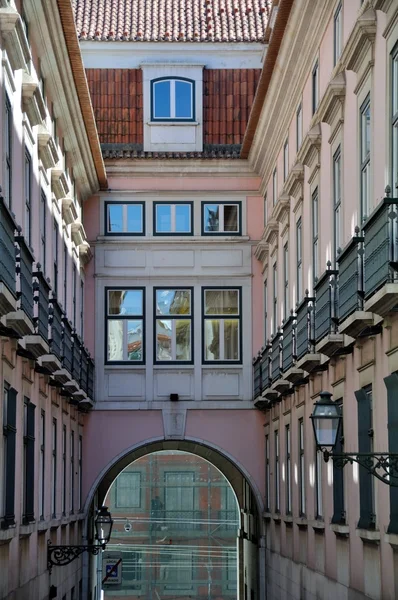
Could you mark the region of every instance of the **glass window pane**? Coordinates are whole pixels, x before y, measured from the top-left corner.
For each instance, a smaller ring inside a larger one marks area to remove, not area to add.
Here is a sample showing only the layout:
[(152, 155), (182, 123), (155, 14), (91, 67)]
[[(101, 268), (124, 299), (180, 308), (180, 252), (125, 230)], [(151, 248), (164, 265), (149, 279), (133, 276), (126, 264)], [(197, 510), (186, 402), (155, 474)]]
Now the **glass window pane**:
[(224, 205), (224, 231), (238, 232), (238, 205)]
[(110, 290), (108, 293), (108, 314), (113, 315), (143, 315), (143, 294), (142, 290)]
[(127, 205), (127, 232), (137, 233), (141, 233), (143, 230), (143, 216), (142, 214), (143, 208), (141, 204)]
[(176, 360), (188, 361), (191, 360), (191, 324), (190, 320), (181, 319), (175, 320), (176, 338)]
[(127, 356), (128, 360), (133, 361), (141, 361), (143, 357), (142, 355), (143, 337), (143, 320), (127, 320)]
[(220, 321), (216, 319), (207, 319), (204, 321), (205, 344), (205, 360), (220, 360), (220, 341), (219, 337), (220, 331)]
[(112, 320), (114, 319), (108, 321), (108, 361), (123, 361), (123, 320)]
[(156, 205), (156, 232), (172, 232), (171, 217), (171, 205), (167, 204)]
[(239, 319), (224, 319), (224, 360), (239, 360)]
[(172, 321), (170, 320), (156, 319), (156, 331), (157, 343), (156, 356), (157, 360), (161, 361), (165, 361), (172, 360)]
[(188, 233), (191, 232), (191, 206), (183, 204), (175, 204), (175, 231), (178, 232)]
[(156, 315), (190, 315), (191, 310), (190, 305), (190, 290), (156, 290)]
[(123, 206), (119, 204), (108, 205), (108, 232), (123, 232)]
[(191, 83), (182, 81), (175, 81), (175, 114), (176, 118), (193, 118), (192, 111), (192, 91), (193, 87)]
[(170, 118), (171, 114), (170, 109), (170, 81), (161, 81), (154, 84), (153, 88), (154, 92), (154, 118)]
[(219, 205), (215, 204), (206, 204), (204, 207), (204, 228), (205, 232), (219, 232)]
[(205, 290), (205, 315), (239, 315), (239, 310), (238, 299), (239, 297), (238, 290)]

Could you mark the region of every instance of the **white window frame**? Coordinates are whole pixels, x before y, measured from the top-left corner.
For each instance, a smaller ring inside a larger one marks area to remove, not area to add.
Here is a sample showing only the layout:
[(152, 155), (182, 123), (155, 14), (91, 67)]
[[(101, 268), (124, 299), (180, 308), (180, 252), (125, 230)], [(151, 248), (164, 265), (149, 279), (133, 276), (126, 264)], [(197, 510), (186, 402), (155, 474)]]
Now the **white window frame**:
[(290, 423), (285, 425), (285, 433), (286, 455), (286, 471), (285, 475), (286, 481), (286, 514), (292, 514), (292, 487), (291, 464), (291, 436)]
[(334, 262), (336, 263), (338, 256), (338, 251), (341, 247), (342, 233), (341, 229), (342, 221), (342, 216), (341, 212), (342, 208), (341, 203), (342, 173), (341, 146), (339, 145), (333, 155), (333, 246)]
[[(156, 123), (161, 122), (191, 122), (195, 120), (195, 82), (196, 81), (181, 77), (163, 77), (151, 81), (151, 121)], [(191, 113), (189, 117), (180, 117), (176, 116), (176, 99), (175, 86), (176, 82), (180, 82), (190, 85), (191, 93), (191, 100), (190, 105), (191, 109)], [(170, 117), (156, 117), (155, 112), (156, 84), (170, 82)]]
[(398, 44), (397, 42), (391, 52), (391, 130), (391, 175), (392, 191), (393, 197), (396, 192), (398, 181)]
[(301, 302), (303, 294), (303, 266), (302, 243), (302, 219), (300, 215), (296, 223), (296, 274), (296, 302), (299, 303)]
[[(153, 232), (153, 236), (172, 235), (184, 236), (193, 234), (193, 202), (165, 202), (154, 202), (153, 205), (154, 216), (153, 221), (154, 227)], [(159, 206), (171, 206), (171, 227), (170, 231), (157, 231), (157, 225), (158, 219), (157, 210)], [(176, 206), (189, 206), (189, 220), (190, 226), (189, 231), (176, 231)]]
[[(105, 201), (105, 236), (141, 236), (145, 235), (145, 203), (141, 202), (129, 201), (130, 202), (116, 201), (109, 202)], [(141, 230), (137, 232), (128, 230), (128, 205), (137, 205), (141, 206)], [(109, 207), (113, 206), (122, 206), (122, 228), (123, 228), (121, 232), (115, 232), (110, 230), (110, 216)]]
[[(313, 272), (313, 280), (315, 283), (315, 279), (319, 277), (319, 189), (317, 185), (311, 195), (311, 206), (312, 228), (312, 250)], [(299, 297), (299, 302), (301, 299)]]
[(343, 19), (342, 2), (340, 1), (335, 11), (334, 15), (333, 30), (334, 35), (333, 58), (333, 66), (336, 65), (340, 57), (342, 51), (343, 33)]
[(305, 440), (304, 419), (299, 417), (298, 424), (298, 435), (299, 465), (299, 515), (303, 517), (306, 513), (306, 488), (305, 483), (306, 479), (305, 474)]
[[(202, 287), (203, 299), (202, 311), (203, 327), (203, 347), (202, 358), (203, 364), (212, 364), (214, 365), (222, 363), (231, 364), (237, 364), (242, 362), (242, 288), (234, 287), (209, 287)], [(229, 291), (237, 291), (238, 307), (238, 314), (206, 314), (206, 291), (220, 291), (224, 292)], [(231, 359), (225, 358), (224, 333), (225, 320), (238, 320), (238, 359)], [(219, 321), (219, 359), (207, 359), (205, 347), (206, 342), (205, 327), (205, 320), (215, 321)]]
[(311, 76), (312, 88), (311, 92), (312, 94), (312, 115), (315, 114), (319, 104), (319, 60), (316, 61), (313, 67)]
[[(370, 94), (368, 94), (360, 108), (360, 200), (361, 204), (360, 207), (361, 221), (370, 216), (371, 208), (371, 135), (372, 119)], [(367, 151), (367, 132), (365, 115), (368, 109), (370, 114), (369, 135), (369, 151)]]
[[(202, 201), (202, 236), (217, 235), (242, 235), (242, 205), (241, 201), (222, 202), (218, 201), (210, 202), (212, 201)], [(205, 231), (205, 207), (209, 205), (217, 205), (219, 208), (219, 227), (218, 231)], [(224, 231), (224, 206), (237, 206), (237, 231)]]
[[(194, 349), (193, 330), (193, 307), (194, 291), (192, 287), (171, 287), (158, 287), (154, 288), (154, 352), (155, 364), (159, 365), (180, 364), (192, 364), (193, 362)], [(177, 291), (187, 291), (190, 295), (190, 310), (189, 314), (172, 314), (158, 315), (156, 312), (156, 300), (157, 292), (162, 290)], [(171, 360), (160, 360), (157, 356), (157, 320), (164, 321), (171, 321)], [(176, 325), (178, 320), (185, 320), (190, 321), (190, 356), (188, 360), (181, 360), (177, 359), (177, 350)]]

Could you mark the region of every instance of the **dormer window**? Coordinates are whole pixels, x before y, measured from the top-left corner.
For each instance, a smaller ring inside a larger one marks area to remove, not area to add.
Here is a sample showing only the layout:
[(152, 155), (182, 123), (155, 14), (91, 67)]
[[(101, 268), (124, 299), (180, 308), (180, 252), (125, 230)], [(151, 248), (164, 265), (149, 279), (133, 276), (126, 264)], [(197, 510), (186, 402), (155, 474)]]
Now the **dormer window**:
[(151, 121), (195, 121), (195, 116), (194, 111), (195, 83), (193, 80), (182, 78), (170, 77), (156, 79), (151, 81)]

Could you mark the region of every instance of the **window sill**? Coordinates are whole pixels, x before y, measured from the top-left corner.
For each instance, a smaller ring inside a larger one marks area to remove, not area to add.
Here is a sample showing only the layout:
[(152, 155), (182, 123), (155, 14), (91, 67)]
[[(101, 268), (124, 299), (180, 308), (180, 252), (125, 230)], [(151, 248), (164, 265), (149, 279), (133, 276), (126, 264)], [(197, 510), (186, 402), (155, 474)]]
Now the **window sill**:
[(263, 519), (267, 521), (271, 521), (270, 520), (272, 516), (271, 513), (266, 511), (266, 512), (263, 513)]
[(289, 526), (293, 524), (293, 516), (289, 514), (290, 515), (286, 515), (283, 517), (283, 521), (285, 522), (285, 524)]
[(337, 536), (342, 537), (346, 537), (346, 539), (349, 535), (349, 527), (348, 525), (332, 523), (330, 526), (331, 531), (333, 531), (336, 535)]
[(4, 543), (10, 542), (15, 536), (16, 530), (15, 524), (14, 526), (10, 526), (6, 529), (0, 529), (0, 545)]
[(398, 550), (398, 534), (385, 534), (384, 539), (386, 542), (390, 544), (395, 551)]
[(324, 521), (317, 519), (310, 521), (310, 524), (311, 526), (316, 532), (323, 533), (325, 529), (325, 525)]
[(279, 523), (281, 522), (281, 514), (279, 513), (272, 513), (272, 520), (273, 518), (274, 522)]
[(169, 120), (171, 121), (149, 121), (145, 124), (148, 126), (162, 126), (160, 127), (167, 126), (196, 126), (196, 127), (201, 125), (202, 124), (196, 121), (173, 121)]
[(37, 526), (35, 522), (33, 522), (27, 525), (22, 525), (20, 526), (19, 535), (20, 538), (28, 537), (36, 530)]
[(380, 542), (380, 531), (376, 530), (357, 529), (356, 532), (357, 536), (359, 537), (365, 542), (377, 544)]
[(300, 517), (294, 520), (295, 524), (300, 528), (306, 529), (308, 526), (308, 520), (304, 517)]

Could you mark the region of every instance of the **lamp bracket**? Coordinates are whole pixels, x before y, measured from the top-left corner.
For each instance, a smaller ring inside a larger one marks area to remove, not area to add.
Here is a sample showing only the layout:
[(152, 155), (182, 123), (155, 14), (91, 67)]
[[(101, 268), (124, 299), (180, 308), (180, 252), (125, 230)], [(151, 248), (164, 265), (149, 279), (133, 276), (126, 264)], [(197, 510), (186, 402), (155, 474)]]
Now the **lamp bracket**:
[(331, 452), (325, 448), (321, 448), (326, 463), (332, 457), (334, 467), (341, 469), (347, 464), (357, 463), (369, 473), (388, 485), (394, 487), (398, 487), (398, 453), (337, 453)]
[(48, 544), (47, 555), (47, 564), (50, 574), (53, 566), (64, 566), (69, 564), (85, 552), (89, 552), (93, 555), (98, 555), (101, 550), (105, 547), (101, 545), (78, 545), (74, 546), (64, 545), (60, 546), (54, 545), (53, 546), (49, 540)]

